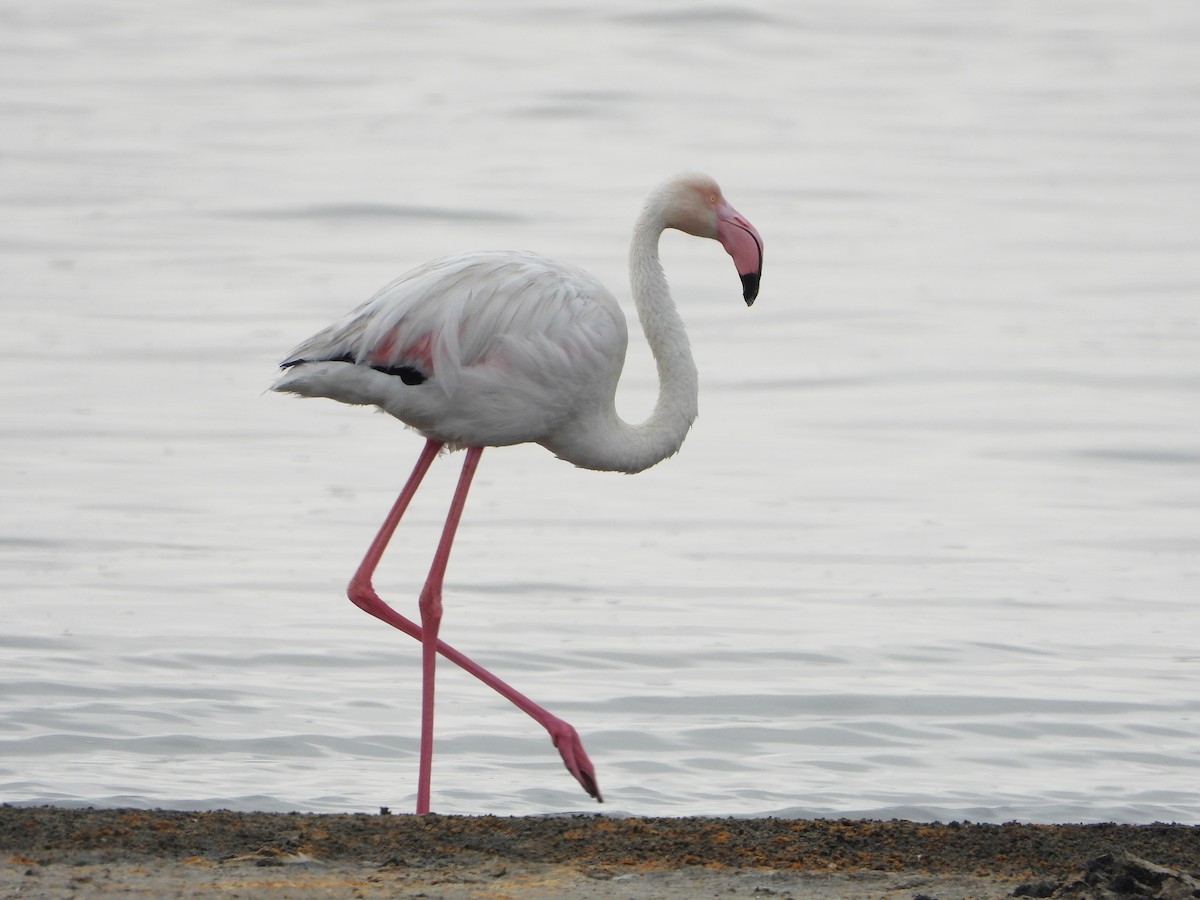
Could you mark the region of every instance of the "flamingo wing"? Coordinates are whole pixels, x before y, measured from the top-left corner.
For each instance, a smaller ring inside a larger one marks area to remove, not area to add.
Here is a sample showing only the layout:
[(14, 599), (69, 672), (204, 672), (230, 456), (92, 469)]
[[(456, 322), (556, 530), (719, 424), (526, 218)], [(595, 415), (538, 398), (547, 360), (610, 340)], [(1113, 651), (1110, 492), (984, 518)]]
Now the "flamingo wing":
[(433, 261), (398, 278), (338, 322), (296, 347), (282, 365), (287, 371), (272, 389), (375, 405), (431, 437), (452, 444), (498, 445), (540, 440), (573, 415), (612, 398), (624, 359), (627, 337), (626, 323), (614, 298), (595, 278), (582, 270), (526, 253), (494, 252), (451, 257)]

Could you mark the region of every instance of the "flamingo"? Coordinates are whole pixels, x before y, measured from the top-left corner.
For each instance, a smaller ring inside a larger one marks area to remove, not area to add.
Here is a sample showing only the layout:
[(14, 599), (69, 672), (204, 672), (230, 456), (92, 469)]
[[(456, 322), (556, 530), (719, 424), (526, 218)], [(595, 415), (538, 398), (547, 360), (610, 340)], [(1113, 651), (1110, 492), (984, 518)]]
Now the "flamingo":
[[(637, 473), (677, 453), (698, 412), (698, 377), (684, 326), (671, 297), (659, 258), (659, 237), (668, 228), (719, 241), (734, 260), (748, 307), (758, 294), (764, 246), (758, 231), (727, 202), (714, 179), (694, 173), (669, 180), (651, 193), (635, 225), (629, 258), (630, 282), (638, 316), (657, 366), (660, 393), (652, 413), (642, 424), (628, 424), (616, 414), (615, 394), (627, 347), (627, 325), (616, 299), (597, 279), (581, 269), (524, 252), (477, 252), (434, 260), (398, 278), (341, 320), (300, 344), (280, 365), (283, 372), (271, 390), (380, 408), (423, 435), (426, 441), (415, 466), (349, 584), (348, 597), (359, 608), (422, 642), (422, 705), (416, 814), (429, 813), (432, 762), (435, 665), (439, 653), (500, 693), (546, 729), (569, 771), (589, 795), (602, 802), (594, 768), (574, 727), (543, 708), (440, 639), (443, 581), (455, 533), (483, 448), (532, 442), (585, 469)], [(435, 458), (444, 449), (466, 449), (463, 465), (429, 573), (419, 597), (419, 626), (382, 601), (372, 586), (373, 574), (403, 514)]]

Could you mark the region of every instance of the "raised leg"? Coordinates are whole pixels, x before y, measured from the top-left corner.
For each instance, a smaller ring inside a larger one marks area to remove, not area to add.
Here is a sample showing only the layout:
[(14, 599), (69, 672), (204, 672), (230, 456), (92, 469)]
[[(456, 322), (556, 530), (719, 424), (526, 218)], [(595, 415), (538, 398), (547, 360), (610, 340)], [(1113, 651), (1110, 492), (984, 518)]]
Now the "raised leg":
[[(361, 609), (423, 643), (423, 672), (425, 667), (425, 633), (421, 626), (399, 614), (379, 598), (372, 585), (373, 574), (403, 514), (442, 445), (429, 439), (401, 493), (349, 584), (348, 597)], [(531, 717), (546, 729), (568, 769), (588, 794), (602, 801), (592, 765), (573, 726), (552, 714), (443, 641), (435, 640), (433, 645), (439, 653), (495, 690)], [(457, 516), (451, 511), (456, 526), (470, 481), (466, 462), (454, 500), (459, 504)], [(474, 453), (474, 462), (470, 463), (472, 476), (482, 451), (473, 447), (467, 454)], [(448, 560), (449, 548), (444, 530), (445, 555)], [(419, 788), (417, 801), (420, 806), (421, 792)], [(440, 599), (440, 578), (437, 586)], [(441, 569), (444, 576), (445, 559)]]
[(364, 590), (372, 596), (371, 580), (381, 558), (403, 515), (443, 444), (434, 440), (428, 439), (411, 474), (351, 580), (348, 590), (349, 597), (356, 605), (373, 614), (373, 610), (366, 607), (357, 598)]

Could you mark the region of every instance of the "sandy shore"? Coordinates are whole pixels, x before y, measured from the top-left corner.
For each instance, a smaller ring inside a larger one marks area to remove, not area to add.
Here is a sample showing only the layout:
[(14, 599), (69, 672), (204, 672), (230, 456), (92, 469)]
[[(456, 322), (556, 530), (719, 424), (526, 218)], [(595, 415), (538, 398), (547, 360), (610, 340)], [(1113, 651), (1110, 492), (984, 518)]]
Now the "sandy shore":
[(1, 807), (0, 812), (0, 896), (52, 898), (121, 894), (152, 897), (235, 896), (246, 898), (389, 897), (470, 898), (685, 898), (723, 896), (842, 898), (900, 897), (945, 900), (1009, 897), (1200, 897), (1200, 827), (1173, 825), (992, 825), (790, 819), (618, 819), (599, 816), (521, 818), (384, 815), (325, 815)]

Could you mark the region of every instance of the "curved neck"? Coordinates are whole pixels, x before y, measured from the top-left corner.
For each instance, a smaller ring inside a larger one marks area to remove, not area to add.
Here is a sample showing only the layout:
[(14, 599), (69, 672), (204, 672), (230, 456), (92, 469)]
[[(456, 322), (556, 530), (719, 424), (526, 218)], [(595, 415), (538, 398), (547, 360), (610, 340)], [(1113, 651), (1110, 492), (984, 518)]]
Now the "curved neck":
[(655, 204), (650, 203), (638, 219), (631, 244), (629, 264), (632, 293), (639, 320), (656, 363), (659, 382), (657, 402), (650, 416), (641, 424), (630, 424), (620, 419), (613, 405), (575, 435), (570, 451), (559, 455), (581, 467), (634, 473), (647, 469), (677, 452), (698, 413), (698, 375), (685, 329), (671, 296), (659, 258), (659, 239), (665, 226)]
[(657, 217), (644, 212), (635, 229), (630, 252), (630, 274), (632, 293), (639, 319), (656, 364), (659, 386), (656, 405), (649, 418), (635, 429), (655, 438), (659, 454), (649, 466), (677, 452), (698, 414), (699, 378), (684, 324), (678, 313), (659, 259), (659, 239), (665, 227)]

